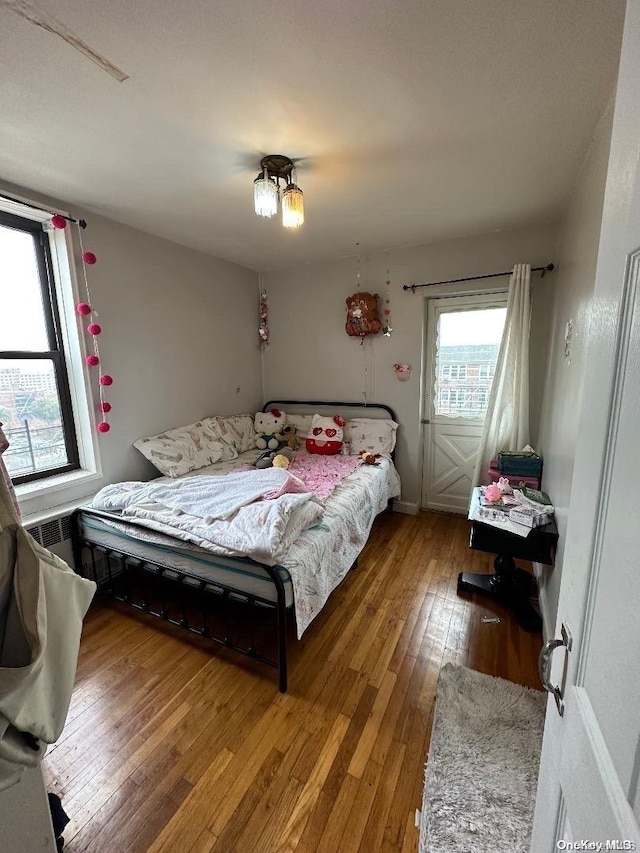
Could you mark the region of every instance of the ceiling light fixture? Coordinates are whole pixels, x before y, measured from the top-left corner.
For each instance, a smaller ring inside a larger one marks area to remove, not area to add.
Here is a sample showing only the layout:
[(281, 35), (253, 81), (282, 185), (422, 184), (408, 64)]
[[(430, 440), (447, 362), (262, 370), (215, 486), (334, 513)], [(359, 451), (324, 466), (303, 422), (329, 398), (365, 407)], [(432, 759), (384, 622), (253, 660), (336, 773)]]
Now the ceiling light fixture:
[[(270, 218), (277, 213), (278, 200), (281, 200), (283, 226), (289, 228), (298, 228), (304, 223), (304, 198), (302, 190), (296, 184), (295, 166), (291, 159), (282, 155), (268, 155), (261, 159), (261, 172), (254, 181), (254, 205), (256, 214)], [(280, 192), (280, 180), (286, 184), (281, 197)]]

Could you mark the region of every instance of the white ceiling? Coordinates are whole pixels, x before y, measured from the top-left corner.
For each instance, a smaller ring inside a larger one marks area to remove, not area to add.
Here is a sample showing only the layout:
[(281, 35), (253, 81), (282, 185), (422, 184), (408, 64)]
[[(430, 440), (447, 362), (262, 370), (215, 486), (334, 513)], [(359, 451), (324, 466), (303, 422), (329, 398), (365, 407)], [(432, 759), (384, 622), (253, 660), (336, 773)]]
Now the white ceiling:
[[(59, 38), (21, 18), (0, 0), (0, 178), (36, 189), (142, 229), (260, 271), (353, 254), (357, 240), (364, 251), (405, 246), (543, 221), (558, 215), (615, 82), (624, 0), (171, 0), (39, 0), (40, 5), (130, 76), (121, 84)], [(251, 186), (264, 153), (282, 153), (298, 160), (298, 181), (305, 193), (306, 223), (299, 232), (284, 230), (278, 222), (254, 216)]]

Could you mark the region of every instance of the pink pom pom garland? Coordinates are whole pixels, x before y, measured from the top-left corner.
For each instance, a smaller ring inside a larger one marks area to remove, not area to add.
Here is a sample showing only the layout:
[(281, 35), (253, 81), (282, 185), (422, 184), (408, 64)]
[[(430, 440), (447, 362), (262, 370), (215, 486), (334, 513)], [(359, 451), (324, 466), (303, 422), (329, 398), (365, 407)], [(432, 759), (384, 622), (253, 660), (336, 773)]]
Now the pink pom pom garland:
[[(84, 250), (83, 239), (83, 230), (87, 224), (81, 219), (78, 223), (78, 232), (82, 262), (83, 279), (86, 301), (79, 302), (76, 306), (76, 313), (82, 317), (87, 317), (91, 320), (86, 327), (86, 333), (91, 336), (93, 347), (93, 354), (86, 355), (85, 362), (90, 368), (101, 364), (98, 342), (98, 337), (102, 332), (102, 326), (94, 320), (99, 317), (92, 307), (92, 303), (87, 274), (87, 266), (93, 266), (97, 261), (96, 253)], [(99, 373), (97, 385), (99, 400), (97, 406), (98, 410), (103, 414), (103, 419), (97, 423), (96, 428), (99, 433), (104, 434), (110, 431), (110, 425), (107, 416), (112, 408), (111, 404), (105, 401), (103, 395), (105, 387), (113, 384), (113, 379), (111, 375), (106, 373)], [(63, 221), (63, 225), (58, 225), (52, 220), (52, 226), (57, 227), (66, 227), (66, 220), (60, 217)]]
[(62, 230), (66, 228), (67, 222), (66, 218), (61, 215), (57, 214), (51, 217), (51, 224), (55, 229)]

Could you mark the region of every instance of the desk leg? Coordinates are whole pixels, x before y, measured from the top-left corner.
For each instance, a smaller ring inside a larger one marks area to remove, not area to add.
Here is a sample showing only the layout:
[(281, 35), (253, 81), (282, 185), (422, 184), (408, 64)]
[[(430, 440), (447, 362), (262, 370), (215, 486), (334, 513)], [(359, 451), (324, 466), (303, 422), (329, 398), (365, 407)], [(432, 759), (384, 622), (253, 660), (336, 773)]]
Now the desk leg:
[(540, 616), (530, 603), (530, 597), (532, 590), (533, 578), (530, 573), (517, 567), (514, 558), (499, 554), (494, 561), (494, 575), (462, 572), (458, 575), (457, 593), (471, 592), (492, 598), (506, 606), (512, 611), (520, 627), (529, 632), (540, 632), (542, 628), (542, 621)]

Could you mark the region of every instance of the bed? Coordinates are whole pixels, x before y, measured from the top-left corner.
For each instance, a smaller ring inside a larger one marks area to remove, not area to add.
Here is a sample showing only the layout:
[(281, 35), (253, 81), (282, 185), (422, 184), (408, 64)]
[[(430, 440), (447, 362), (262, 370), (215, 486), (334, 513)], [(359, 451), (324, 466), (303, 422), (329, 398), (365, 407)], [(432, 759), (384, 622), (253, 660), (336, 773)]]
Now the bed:
[[(128, 499), (127, 484), (117, 484), (98, 505), (81, 507), (72, 516), (72, 541), (76, 571), (96, 582), (101, 593), (151, 615), (277, 668), (280, 691), (287, 691), (287, 624), (294, 621), (300, 638), (334, 590), (355, 565), (375, 519), (401, 491), (393, 460), (393, 449), (375, 465), (357, 465), (356, 458), (333, 458), (333, 464), (343, 472), (329, 496), (289, 495), (247, 507), (248, 525), (258, 534), (266, 524), (256, 512), (266, 512), (265, 503), (284, 504), (287, 527), (274, 550), (262, 559), (261, 545), (245, 555), (242, 543), (230, 548), (225, 530), (209, 525), (212, 541), (200, 539), (200, 529), (183, 521), (180, 509), (166, 510), (179, 516), (172, 520), (172, 531), (146, 516), (144, 500), (136, 499), (134, 514), (119, 509)], [(395, 421), (395, 413), (385, 405), (282, 400), (266, 402), (263, 411), (278, 408), (301, 415), (317, 412)], [(181, 485), (208, 488), (222, 479), (230, 484), (239, 472), (251, 471), (259, 450), (249, 450), (230, 460), (220, 461), (194, 472)], [(165, 477), (146, 484), (155, 496), (161, 492)], [(295, 455), (301, 465), (305, 464), (304, 450)], [(290, 519), (300, 517), (299, 530)]]

